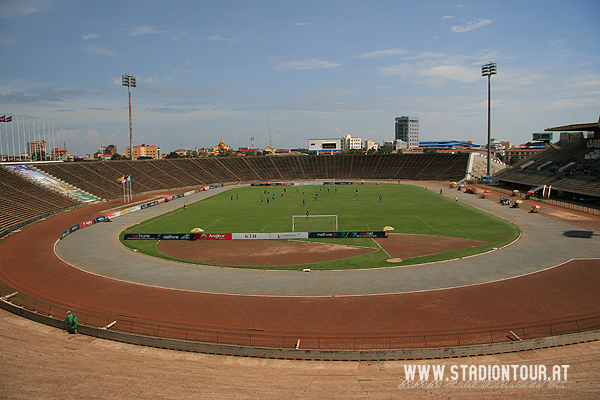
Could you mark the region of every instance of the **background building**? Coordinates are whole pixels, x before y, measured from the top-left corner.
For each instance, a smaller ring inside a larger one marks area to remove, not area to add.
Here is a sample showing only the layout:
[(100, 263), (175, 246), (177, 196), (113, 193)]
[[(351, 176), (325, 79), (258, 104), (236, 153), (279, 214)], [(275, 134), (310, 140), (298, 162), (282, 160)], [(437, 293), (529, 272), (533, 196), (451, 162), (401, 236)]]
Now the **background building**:
[(387, 140), (385, 141), (384, 141), (381, 147), (389, 148), (393, 151), (403, 150), (407, 150), (408, 149), (408, 145), (405, 141), (401, 140)]
[(45, 140), (41, 140), (43, 141), (29, 141), (28, 143), (29, 157), (32, 158), (32, 156), (38, 156), (42, 153), (44, 153), (45, 155), (46, 149), (46, 144)]
[(66, 161), (68, 157), (67, 150), (62, 148), (56, 147), (52, 150), (51, 159), (54, 160), (59, 160)]
[(373, 148), (373, 149), (378, 150), (379, 148), (379, 144), (373, 140), (371, 139), (367, 140), (365, 140), (364, 145), (365, 150), (368, 151)]
[(346, 135), (341, 138), (342, 151), (346, 151), (356, 149), (361, 150), (362, 148), (362, 139), (360, 138), (354, 138), (350, 136), (352, 135)]
[(342, 151), (342, 139), (330, 139), (308, 139), (308, 152), (316, 152), (317, 154), (324, 153), (337, 153)]
[(395, 140), (401, 140), (407, 143), (409, 149), (416, 148), (419, 146), (419, 118), (417, 117), (401, 116), (403, 117), (395, 117)]
[[(161, 155), (160, 147), (155, 145), (147, 145), (143, 144), (140, 146), (133, 146), (133, 158), (136, 159), (140, 157), (149, 157), (155, 159), (160, 159)], [(129, 159), (130, 157), (130, 147), (126, 147), (126, 158)]]

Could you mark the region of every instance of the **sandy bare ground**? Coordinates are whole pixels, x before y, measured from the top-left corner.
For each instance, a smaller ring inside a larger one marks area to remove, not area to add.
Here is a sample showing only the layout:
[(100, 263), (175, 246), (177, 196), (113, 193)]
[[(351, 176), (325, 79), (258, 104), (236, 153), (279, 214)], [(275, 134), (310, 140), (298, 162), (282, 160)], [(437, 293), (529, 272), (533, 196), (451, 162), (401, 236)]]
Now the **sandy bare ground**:
[[(162, 241), (158, 243), (157, 250), (170, 257), (212, 265), (253, 266), (268, 265), (285, 265), (306, 264), (344, 259), (361, 255), (375, 250), (367, 248), (348, 245), (339, 245), (293, 241), (269, 240), (232, 240), (210, 241), (197, 240), (199, 241)], [(478, 246), (486, 244), (486, 242), (476, 240), (448, 237), (421, 235), (389, 234), (387, 238), (380, 238), (375, 240), (392, 258), (403, 259)], [(348, 239), (350, 244), (353, 239)]]

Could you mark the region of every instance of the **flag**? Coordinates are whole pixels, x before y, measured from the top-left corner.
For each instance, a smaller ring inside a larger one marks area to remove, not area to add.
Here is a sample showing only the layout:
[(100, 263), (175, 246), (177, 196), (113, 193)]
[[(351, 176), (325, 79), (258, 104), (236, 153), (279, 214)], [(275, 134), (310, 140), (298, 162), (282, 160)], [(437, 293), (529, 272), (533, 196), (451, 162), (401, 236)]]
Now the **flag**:
[(1, 117), (0, 118), (0, 122), (6, 122), (5, 119), (6, 121), (6, 116), (5, 115)]
[(125, 183), (124, 180), (125, 179), (123, 175), (122, 177), (118, 178), (117, 181), (118, 183), (122, 185), (123, 184)]
[(132, 179), (130, 178), (132, 177), (128, 176), (124, 178), (122, 183), (124, 184), (130, 181)]
[(12, 122), (12, 116), (8, 117), (5, 117), (4, 123), (5, 122)]

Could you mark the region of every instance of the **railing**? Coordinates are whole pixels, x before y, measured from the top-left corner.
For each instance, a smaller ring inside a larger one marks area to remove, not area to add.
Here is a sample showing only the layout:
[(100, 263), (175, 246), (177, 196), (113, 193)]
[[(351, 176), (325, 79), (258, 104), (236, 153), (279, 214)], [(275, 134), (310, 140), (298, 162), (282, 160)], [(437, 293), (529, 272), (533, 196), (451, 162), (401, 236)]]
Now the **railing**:
[(596, 314), (533, 322), (529, 324), (521, 324), (450, 330), (446, 329), (422, 331), (353, 332), (285, 331), (209, 326), (189, 326), (158, 324), (122, 314), (112, 315), (103, 315), (45, 302), (17, 292), (0, 285), (0, 297), (14, 305), (44, 316), (60, 321), (64, 319), (68, 310), (78, 316), (78, 324), (94, 328), (103, 328), (116, 321), (109, 329), (114, 332), (157, 338), (212, 344), (286, 349), (327, 350), (420, 349), (427, 348), (468, 346), (495, 343), (513, 342), (596, 330), (600, 328), (600, 314)]

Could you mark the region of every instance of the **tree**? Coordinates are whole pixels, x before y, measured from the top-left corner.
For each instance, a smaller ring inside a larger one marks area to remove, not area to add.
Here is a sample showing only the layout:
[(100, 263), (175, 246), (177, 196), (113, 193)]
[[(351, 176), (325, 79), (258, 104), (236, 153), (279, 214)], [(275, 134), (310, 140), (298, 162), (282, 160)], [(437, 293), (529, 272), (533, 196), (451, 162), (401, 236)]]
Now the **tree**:
[(378, 154), (391, 154), (392, 152), (392, 148), (390, 147), (380, 147), (377, 151)]
[(122, 160), (124, 159), (123, 156), (117, 153), (116, 153), (112, 155), (111, 160)]
[(174, 158), (172, 159), (180, 158), (180, 156), (177, 152), (173, 151), (169, 153), (165, 158), (169, 159)]
[(235, 154), (231, 149), (227, 149), (219, 152), (218, 156), (221, 157), (225, 157), (234, 156)]

